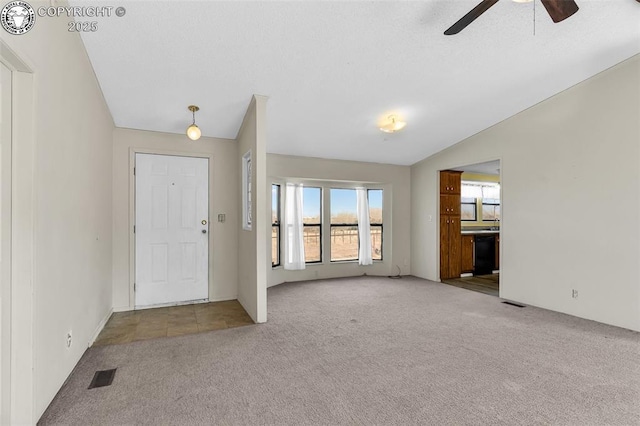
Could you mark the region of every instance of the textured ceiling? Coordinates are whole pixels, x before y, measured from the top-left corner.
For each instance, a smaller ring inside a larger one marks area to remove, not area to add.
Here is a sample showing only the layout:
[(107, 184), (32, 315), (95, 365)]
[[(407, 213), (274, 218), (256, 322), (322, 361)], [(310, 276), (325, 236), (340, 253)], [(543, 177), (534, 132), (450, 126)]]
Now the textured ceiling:
[[(189, 103), (202, 107), (195, 119), (206, 136), (235, 138), (252, 94), (268, 95), (268, 152), (409, 165), (450, 146), (640, 52), (640, 4), (634, 0), (576, 0), (581, 10), (565, 21), (554, 25), (540, 2), (522, 4), (502, 0), (457, 36), (444, 36), (442, 32), (477, 4), (479, 0), (433, 1), (253, 2), (121, 1), (102, 4), (127, 7), (126, 16), (100, 19), (98, 32), (81, 34), (117, 127), (183, 133), (190, 120)], [(386, 135), (377, 129), (376, 122), (390, 112), (400, 113), (409, 124), (402, 132)], [(72, 1), (72, 5), (87, 5), (81, 1)]]

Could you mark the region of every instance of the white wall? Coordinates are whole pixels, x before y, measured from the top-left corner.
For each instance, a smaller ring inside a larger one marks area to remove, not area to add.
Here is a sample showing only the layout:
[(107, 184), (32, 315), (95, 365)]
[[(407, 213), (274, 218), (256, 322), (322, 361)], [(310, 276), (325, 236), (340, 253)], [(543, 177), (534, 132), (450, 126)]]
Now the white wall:
[[(31, 255), (30, 271), (14, 269), (15, 276), (25, 280), (17, 283), (19, 288), (30, 289), (33, 285), (33, 303), (19, 308), (33, 317), (25, 320), (25, 328), (27, 346), (22, 346), (13, 362), (33, 364), (33, 381), (28, 375), (12, 378), (16, 387), (12, 393), (14, 398), (27, 398), (12, 403), (13, 424), (33, 424), (46, 408), (82, 355), (111, 308), (111, 151), (113, 123), (79, 35), (67, 32), (67, 19), (38, 19), (34, 27), (27, 35), (12, 36), (1, 30), (3, 41), (32, 68), (32, 102), (29, 120), (16, 129), (20, 133), (32, 133), (34, 146), (28, 157), (15, 152), (14, 171), (33, 170), (31, 176), (20, 176), (15, 183), (19, 189), (25, 179), (32, 181), (33, 194), (13, 193), (14, 197), (28, 197), (27, 203), (31, 209), (19, 218), (21, 231), (32, 238), (32, 248), (16, 250)], [(66, 335), (71, 329), (73, 334), (73, 344), (69, 350), (66, 346)], [(31, 4), (40, 7), (40, 1)], [(32, 127), (31, 132), (22, 126)]]
[[(191, 141), (184, 135), (116, 128), (113, 133), (113, 308), (119, 311), (133, 309), (135, 304), (133, 289), (134, 269), (133, 221), (134, 185), (133, 169), (135, 152), (181, 155), (205, 156), (209, 157), (210, 185), (209, 221), (210, 225), (209, 276), (209, 299), (213, 301), (237, 299), (237, 256), (238, 238), (237, 234), (238, 212), (237, 208), (239, 188), (237, 184), (238, 166), (237, 157), (237, 143), (233, 140), (203, 137), (197, 141)], [(226, 214), (226, 221), (222, 223), (217, 221), (218, 214)]]
[[(267, 169), (268, 173), (267, 186), (270, 194), (272, 183), (283, 183), (290, 179), (309, 182), (316, 181), (315, 185), (326, 185), (326, 189), (337, 186), (326, 181), (339, 181), (343, 184), (378, 184), (373, 186), (384, 189), (383, 206), (383, 261), (370, 266), (361, 266), (356, 262), (347, 262), (331, 263), (327, 250), (323, 250), (323, 262), (319, 264), (308, 264), (305, 270), (297, 271), (284, 270), (282, 266), (274, 268), (268, 267), (268, 286), (294, 281), (363, 275), (395, 275), (398, 271), (395, 265), (400, 266), (403, 275), (411, 274), (410, 255), (410, 168), (406, 166), (399, 166), (359, 162), (288, 156), (267, 154)], [(271, 258), (271, 230), (267, 229), (269, 243), (268, 247), (269, 261)], [(328, 235), (328, 228), (323, 230), (323, 235)], [(269, 210), (268, 216), (270, 221), (271, 215)], [(326, 210), (323, 216), (328, 217)]]
[[(267, 264), (269, 257), (267, 250), (267, 210), (269, 203), (266, 186), (266, 97), (254, 95), (250, 103), (237, 137), (238, 151), (236, 160), (239, 170), (236, 176), (241, 186), (242, 178), (242, 157), (251, 150), (252, 170), (252, 214), (253, 222), (250, 230), (243, 229), (243, 224), (239, 222), (237, 229), (239, 233), (238, 258), (238, 299), (252, 319), (258, 323), (266, 322), (267, 318), (266, 282)], [(238, 210), (242, 213), (242, 199), (238, 199)]]
[[(640, 56), (636, 56), (612, 68), (413, 166), (411, 170), (412, 184), (412, 231), (411, 250), (414, 275), (434, 280), (439, 279), (438, 196), (438, 170), (501, 158), (502, 204), (500, 297), (640, 331), (640, 273), (637, 265), (640, 258)], [(571, 297), (572, 288), (580, 291), (577, 300)]]

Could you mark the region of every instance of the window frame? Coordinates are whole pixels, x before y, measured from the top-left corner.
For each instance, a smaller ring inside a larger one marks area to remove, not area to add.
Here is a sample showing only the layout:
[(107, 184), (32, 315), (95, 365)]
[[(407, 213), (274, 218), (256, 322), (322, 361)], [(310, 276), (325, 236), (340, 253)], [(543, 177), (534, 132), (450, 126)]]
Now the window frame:
[(481, 221), (484, 222), (491, 222), (500, 221), (500, 218), (496, 219), (485, 219), (484, 216), (485, 206), (493, 206), (494, 210), (494, 218), (495, 216), (495, 206), (501, 207), (501, 199), (496, 202), (485, 202), (483, 198), (482, 200), (482, 214)]
[[(278, 262), (273, 264), (273, 253), (272, 256), (272, 268), (280, 267), (282, 263), (281, 258), (282, 251), (281, 250), (282, 235), (281, 216), (281, 203), (282, 189), (281, 184), (277, 183), (272, 183), (272, 192), (275, 186), (277, 189), (277, 204), (276, 223), (273, 222), (273, 214), (272, 217), (272, 240), (273, 238), (273, 228), (277, 227), (277, 256)], [(272, 206), (272, 214), (273, 212), (273, 204)], [(273, 243), (272, 245), (272, 251), (273, 249)]]
[[(477, 222), (478, 220), (478, 198), (474, 198), (468, 197), (465, 199), (473, 199), (473, 201), (461, 201), (461, 208), (460, 213), (462, 223), (463, 222)], [(472, 205), (474, 214), (473, 215), (473, 219), (463, 219), (462, 216), (462, 206), (464, 205)], [(463, 199), (461, 196), (461, 200)]]
[[(358, 252), (357, 256), (355, 258), (334, 260), (331, 252), (333, 249), (333, 244), (334, 243), (330, 242), (331, 249), (329, 259), (331, 263), (336, 263), (355, 262), (359, 261), (359, 250), (360, 244), (358, 228), (357, 217), (357, 211), (356, 214), (356, 223), (337, 223), (335, 224), (331, 222), (331, 212), (330, 210), (329, 225), (329, 229), (330, 241), (333, 236), (332, 230), (334, 226), (337, 227), (355, 227), (357, 232), (356, 232)], [(329, 188), (329, 197), (330, 209), (332, 208), (331, 199), (331, 190), (351, 190), (355, 192), (357, 188), (349, 187), (333, 187), (333, 186)]]
[[(303, 216), (303, 239), (305, 234), (304, 229), (308, 227), (317, 227), (319, 230), (319, 260), (309, 261), (306, 260), (306, 251), (305, 254), (305, 263), (310, 265), (323, 263), (323, 219), (324, 215), (323, 214), (323, 195), (324, 191), (322, 186), (304, 185), (303, 190), (307, 188), (312, 188), (319, 189), (319, 199), (320, 203), (319, 210), (320, 215), (318, 223), (306, 223)], [(303, 210), (304, 208), (304, 199), (303, 201)]]
[[(372, 255), (372, 260), (375, 262), (380, 262), (384, 261), (384, 189), (380, 188), (367, 188), (367, 200), (369, 200), (369, 191), (382, 191), (382, 223), (378, 224), (374, 224), (370, 223), (370, 234), (373, 227), (380, 227), (380, 259), (373, 259), (373, 252)], [(369, 203), (369, 216), (371, 219), (371, 207)]]
[[(343, 223), (337, 224), (333, 224), (329, 223), (330, 231), (330, 238), (333, 236), (331, 232), (332, 232), (333, 227), (349, 227), (353, 228), (355, 226), (357, 232), (358, 230), (358, 226), (359, 225), (355, 224), (356, 225)], [(341, 259), (335, 260), (330, 255), (330, 262), (332, 263), (351, 262), (355, 262), (359, 261), (359, 252), (356, 258), (345, 259)], [(360, 246), (359, 234), (360, 233), (356, 232), (356, 236), (358, 240), (358, 253), (359, 251), (359, 244)], [(330, 245), (333, 247), (333, 244)]]

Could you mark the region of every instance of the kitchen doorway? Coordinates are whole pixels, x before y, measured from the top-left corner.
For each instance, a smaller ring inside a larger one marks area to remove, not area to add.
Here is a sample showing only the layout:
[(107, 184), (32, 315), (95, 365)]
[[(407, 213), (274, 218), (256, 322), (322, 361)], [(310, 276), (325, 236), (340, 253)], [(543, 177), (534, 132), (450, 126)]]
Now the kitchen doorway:
[[(499, 297), (500, 287), (500, 251), (501, 241), (500, 236), (502, 212), (501, 181), (501, 160), (495, 160), (453, 168), (441, 173), (441, 189), (440, 202), (441, 222), (440, 237), (441, 269), (441, 282), (458, 287)], [(443, 174), (446, 180), (456, 178), (456, 185), (445, 185), (445, 188), (454, 188), (451, 194), (443, 193)], [(443, 231), (442, 226), (443, 218), (455, 223)], [(449, 266), (447, 273), (443, 273), (442, 264), (446, 262)], [(451, 236), (451, 229), (455, 230), (459, 235)]]

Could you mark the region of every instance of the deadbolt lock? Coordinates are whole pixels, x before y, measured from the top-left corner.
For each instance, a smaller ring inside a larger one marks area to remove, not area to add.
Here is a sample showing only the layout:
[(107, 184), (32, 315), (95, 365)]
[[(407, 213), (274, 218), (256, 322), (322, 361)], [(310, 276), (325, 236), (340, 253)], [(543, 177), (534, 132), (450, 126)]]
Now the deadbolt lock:
[(206, 225), (207, 224), (207, 220), (202, 220), (201, 223), (202, 225)]

